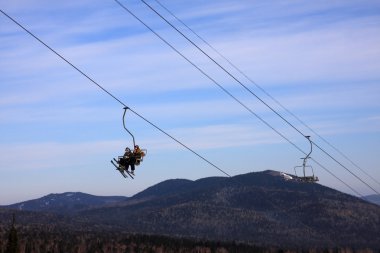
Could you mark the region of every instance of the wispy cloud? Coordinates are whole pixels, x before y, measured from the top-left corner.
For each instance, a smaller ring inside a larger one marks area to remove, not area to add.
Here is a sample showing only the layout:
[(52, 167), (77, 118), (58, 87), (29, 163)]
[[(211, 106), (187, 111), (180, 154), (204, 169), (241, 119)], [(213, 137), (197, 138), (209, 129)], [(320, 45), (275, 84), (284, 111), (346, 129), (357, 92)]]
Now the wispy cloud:
[[(30, 143), (13, 143), (8, 145), (0, 144), (0, 151), (2, 155), (0, 158), (0, 170), (4, 172), (26, 170), (39, 170), (65, 168), (66, 169), (74, 169), (87, 164), (92, 164), (91, 160), (97, 161), (96, 157), (102, 157), (107, 149), (109, 153), (119, 150), (125, 144), (121, 141), (102, 141), (100, 142), (65, 143), (52, 142)], [(22, 156), (22, 160), (20, 162), (20, 156)]]

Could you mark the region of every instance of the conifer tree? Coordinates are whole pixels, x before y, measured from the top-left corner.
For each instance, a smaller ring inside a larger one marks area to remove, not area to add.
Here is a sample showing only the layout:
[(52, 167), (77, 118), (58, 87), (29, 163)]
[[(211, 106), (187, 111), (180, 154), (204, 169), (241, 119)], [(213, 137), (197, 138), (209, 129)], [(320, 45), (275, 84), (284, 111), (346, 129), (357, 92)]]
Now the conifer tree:
[(13, 214), (12, 221), (12, 225), (10, 231), (9, 230), (8, 240), (5, 253), (18, 253), (18, 241), (17, 230), (15, 227), (15, 214)]

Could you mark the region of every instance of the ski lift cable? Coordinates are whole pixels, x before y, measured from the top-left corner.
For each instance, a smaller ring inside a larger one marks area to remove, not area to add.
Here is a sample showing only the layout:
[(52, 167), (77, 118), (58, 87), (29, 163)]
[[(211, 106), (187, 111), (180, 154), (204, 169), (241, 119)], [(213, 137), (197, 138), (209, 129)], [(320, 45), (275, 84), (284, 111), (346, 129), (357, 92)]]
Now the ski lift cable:
[(274, 97), (261, 86), (251, 78), (238, 67), (218, 50), (208, 42), (193, 29), (189, 26), (163, 4), (158, 0), (153, 0), (172, 16), (192, 33), (223, 59), (234, 69), (237, 71), (260, 90), (273, 101), (285, 111), (313, 133), (318, 137), (325, 143), (333, 149), (348, 161), (355, 167), (361, 171), (370, 178), (376, 183), (380, 186), (380, 182), (377, 180), (357, 164), (339, 149), (326, 139), (319, 134), (307, 124), (296, 115), (287, 108), (278, 100)]
[[(77, 71), (89, 80), (95, 85), (106, 93), (119, 103), (124, 106), (123, 123), (126, 111), (128, 109), (143, 120), (179, 144), (191, 152), (195, 155), (209, 164), (213, 167), (217, 169), (228, 177), (233, 178), (230, 174), (221, 169), (216, 165), (208, 160), (204, 157), (165, 131), (132, 109), (126, 106), (123, 102), (102, 86), (93, 79), (86, 74), (56, 51), (45, 43), (30, 31), (6, 13), (0, 8), (0, 12), (25, 31), (42, 44), (46, 47), (56, 55), (67, 63), (71, 66)], [(325, 168), (328, 172), (339, 180), (360, 196), (363, 196), (355, 190), (350, 186), (337, 177), (331, 172)], [(295, 221), (311, 231), (315, 230), (304, 223), (300, 220), (296, 219)], [(272, 202), (268, 200), (276, 209), (280, 210), (285, 211), (284, 209), (280, 208)], [(292, 218), (285, 212), (283, 213), (290, 218)], [(327, 240), (331, 241), (331, 239), (327, 237)], [(241, 184), (241, 182), (235, 179), (235, 180)]]
[[(203, 160), (213, 167), (215, 168), (227, 176), (233, 178), (232, 176), (213, 163), (174, 137), (138, 113), (132, 109), (126, 106), (123, 102), (102, 86), (93, 79), (86, 74), (73, 64), (52, 48), (45, 43), (35, 35), (14, 19), (6, 13), (0, 8), (0, 12), (1, 12), (12, 21), (25, 31), (42, 44), (59, 57), (71, 66), (81, 74), (106, 93), (119, 103), (124, 106), (123, 123), (124, 128), (128, 131), (125, 126), (124, 119), (127, 108), (136, 115), (167, 136), (191, 152), (199, 158)], [(296, 218), (296, 222), (300, 224), (309, 230), (313, 231), (313, 229)], [(273, 202), (269, 201), (272, 205), (279, 210), (286, 211), (278, 208), (278, 206), (273, 203)], [(360, 196), (362, 196), (352, 188), (343, 182), (346, 185)], [(285, 211), (284, 214), (291, 218)], [(241, 182), (235, 179), (238, 183), (242, 184)], [(131, 134), (133, 138), (134, 139), (133, 135)], [(330, 240), (329, 238), (326, 239)]]
[[(230, 72), (214, 59), (208, 54), (189, 38), (175, 26), (169, 21), (150, 5), (144, 0), (139, 0), (143, 3), (150, 9), (155, 13), (162, 19), (170, 26), (174, 29), (189, 42), (194, 46), (208, 58), (230, 77), (239, 84), (247, 91), (250, 93), (274, 113), (278, 116), (301, 135), (306, 138), (305, 134), (304, 134), (297, 128), (287, 120), (280, 114), (267, 103), (263, 100), (255, 93), (251, 90)], [(114, 1), (119, 2), (118, 0), (114, 0)]]
[[(125, 107), (128, 106), (102, 86), (89, 76), (56, 51), (51, 47), (44, 42), (30, 31), (1, 9), (0, 8), (0, 12), (21, 28), (30, 35), (47, 48), (56, 55), (67, 63), (77, 71), (85, 77), (95, 85), (119, 103)], [(130, 111), (161, 132), (191, 152), (198, 157), (206, 162), (210, 165), (229, 177), (233, 177), (232, 176), (210, 161), (174, 137), (161, 128), (156, 125), (143, 116), (132, 109), (128, 107)], [(341, 182), (358, 195), (362, 197), (363, 196), (352, 187), (338, 177), (325, 167), (318, 162), (313, 159), (314, 163), (315, 162), (325, 170), (331, 175)], [(297, 145), (293, 143), (289, 140), (292, 145), (300, 151), (306, 154), (305, 152), (300, 149)], [(287, 138), (273, 128), (276, 132), (282, 136), (287, 140)], [(272, 128), (269, 123), (265, 123), (267, 124)]]
[[(150, 9), (155, 13), (162, 19), (170, 26), (174, 29), (180, 34), (188, 41), (206, 56), (219, 67), (227, 74), (231, 77), (237, 82), (245, 89), (254, 96), (267, 107), (284, 121), (295, 130), (304, 137), (307, 138), (307, 136), (303, 133), (296, 127), (286, 119), (278, 112), (274, 109), (267, 103), (263, 100), (256, 94), (239, 80), (208, 54), (203, 50), (195, 43), (190, 39), (182, 32), (170, 22), (162, 15), (144, 0), (139, 0), (143, 3)], [(327, 155), (341, 166), (356, 178), (366, 185), (367, 186), (372, 190), (378, 194), (380, 194), (375, 189), (365, 182), (358, 176), (355, 174), (326, 151), (319, 146), (317, 145), (315, 146)]]
[[(206, 162), (210, 165), (229, 177), (233, 177), (218, 166), (211, 162), (207, 159), (171, 135), (164, 130), (141, 115), (134, 110), (129, 107), (119, 99), (92, 78), (86, 74), (72, 63), (51, 47), (44, 42), (30, 31), (1, 9), (0, 8), (0, 12), (7, 17), (21, 28), (38, 41), (42, 44), (52, 52), (67, 63), (77, 71), (102, 90), (110, 96), (115, 100), (126, 108), (127, 108), (136, 115), (167, 136), (191, 152), (198, 157)], [(123, 117), (123, 123), (125, 128), (124, 118), (126, 110), (125, 109)]]
[[(128, 8), (119, 1), (117, 0), (113, 0), (121, 7), (136, 19), (166, 44), (173, 50), (182, 57), (199, 71), (205, 76), (209, 79), (227, 94), (252, 114), (278, 134), (298, 150), (302, 153), (306, 155), (306, 152), (304, 151), (289, 139), (267, 122), (252, 110), (227, 90), (214, 79), (209, 75), (178, 50), (148, 25)], [(361, 194), (336, 176), (329, 170), (318, 162), (315, 162), (319, 165), (330, 174), (332, 175), (341, 182), (349, 188), (354, 192), (360, 196), (363, 196)], [(228, 174), (227, 173), (223, 171), (224, 174)], [(176, 141), (178, 140), (172, 139)], [(146, 121), (149, 123), (151, 122)], [(168, 137), (172, 138), (171, 136)], [(189, 151), (193, 152), (192, 150)]]
[(313, 144), (318, 148), (325, 154), (341, 166), (347, 170), (351, 174), (356, 178), (375, 192), (380, 195), (380, 194), (377, 190), (372, 187), (367, 183), (364, 181), (350, 170), (345, 166), (337, 160), (326, 151), (317, 144), (316, 143), (312, 141)]
[[(265, 94), (270, 98), (283, 109), (311, 131), (331, 147), (334, 149), (350, 162), (355, 166), (380, 185), (380, 183), (376, 181), (376, 180), (357, 165), (338, 149), (317, 133), (310, 127), (298, 117), (294, 114), (276, 99), (272, 96), (264, 89), (260, 86), (248, 76), (240, 69), (214, 47), (203, 38), (196, 32), (192, 29), (165, 6), (158, 0), (153, 0), (157, 3), (171, 15), (189, 30), (209, 47), (227, 62), (236, 70), (241, 74), (248, 80), (258, 88)], [(311, 152), (310, 152), (307, 157), (309, 157)], [(315, 160), (312, 161), (316, 162)]]
[(0, 8), (0, 12), (7, 17), (13, 22), (16, 24), (26, 32), (42, 44), (55, 54), (72, 67), (81, 74), (88, 79), (94, 84), (104, 91), (105, 92), (110, 96), (121, 104), (125, 106), (126, 106), (124, 103), (100, 85), (89, 76), (69, 61), (56, 51), (39, 38), (10, 16), (1, 9)]
[[(248, 92), (255, 97), (268, 108), (279, 117), (292, 128), (297, 132), (307, 139), (306, 135), (285, 118), (278, 112), (255, 93), (245, 85), (231, 73), (197, 45), (182, 32), (178, 29), (157, 11), (150, 5), (144, 0), (139, 0), (143, 3), (150, 9), (154, 12), (162, 19), (185, 38), (187, 40), (220, 68), (228, 75), (232, 78), (239, 84)], [(195, 67), (202, 72), (205, 72), (201, 69), (185, 57), (176, 49), (172, 45), (167, 42), (151, 28), (148, 26), (140, 19), (127, 8), (117, 0), (113, 0), (116, 2), (124, 9), (132, 15), (142, 23), (150, 30), (159, 37), (174, 50), (178, 53), (183, 57)], [(319, 146), (317, 144), (316, 147), (331, 158), (361, 182), (363, 183), (376, 193), (379, 194), (376, 190), (354, 173), (331, 155)], [(224, 91), (230, 94), (226, 89), (222, 88), (220, 84), (216, 84)], [(238, 103), (242, 105), (243, 104), (239, 100), (235, 99)], [(215, 82), (212, 78), (208, 77), (211, 79)], [(253, 114), (257, 117), (257, 114)]]
[(372, 176), (365, 170), (362, 168), (345, 154), (337, 148), (334, 146), (328, 141), (324, 138), (318, 134), (312, 129), (310, 128), (306, 125), (306, 127), (307, 127), (320, 138), (332, 148), (342, 156), (348, 161), (355, 167), (361, 171), (370, 178), (376, 183), (380, 186), (380, 182)]

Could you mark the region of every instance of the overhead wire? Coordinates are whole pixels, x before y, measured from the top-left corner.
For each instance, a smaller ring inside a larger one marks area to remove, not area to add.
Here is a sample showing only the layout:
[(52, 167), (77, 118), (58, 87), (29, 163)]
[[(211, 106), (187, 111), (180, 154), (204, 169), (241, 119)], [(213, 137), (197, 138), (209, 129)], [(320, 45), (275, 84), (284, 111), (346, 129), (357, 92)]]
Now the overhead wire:
[[(86, 74), (72, 63), (51, 47), (44, 42), (38, 37), (26, 28), (5, 12), (0, 8), (0, 12), (21, 28), (38, 41), (56, 55), (67, 63), (82, 75), (88, 79), (91, 83), (95, 85), (107, 94), (112, 98), (129, 110), (146, 122), (185, 148), (201, 159), (227, 176), (233, 178), (232, 176), (213, 163), (183, 143), (149, 120), (128, 106), (110, 92), (88, 75)], [(300, 220), (296, 219), (295, 221), (303, 226), (308, 229), (313, 231), (314, 229), (304, 223)], [(280, 208), (274, 203), (272, 201), (266, 200), (275, 208), (279, 210), (285, 211), (284, 209)], [(353, 188), (337, 177), (338, 181), (339, 180), (360, 196), (362, 197), (360, 193), (356, 192)], [(332, 242), (330, 238), (324, 236), (328, 241)], [(290, 218), (292, 218), (285, 212), (283, 213)], [(235, 179), (235, 180), (241, 184), (241, 182)], [(331, 175), (335, 176), (334, 174)]]
[[(285, 118), (271, 106), (250, 89), (230, 72), (214, 59), (201, 48), (187, 36), (175, 26), (156, 10), (144, 0), (139, 1), (143, 3), (169, 25), (207, 57), (229, 76), (234, 80), (248, 92), (255, 97), (268, 108), (279, 117), (292, 128), (297, 132), (307, 139), (306, 135), (289, 121)], [(352, 175), (365, 185), (375, 192), (375, 193), (380, 194), (378, 191), (371, 186), (349, 169), (336, 159), (331, 156), (327, 151), (323, 149), (318, 145), (315, 146), (331, 158), (341, 166)], [(128, 12), (136, 18), (158, 36), (161, 38), (155, 31), (148, 26), (139, 18), (127, 8), (117, 0), (113, 0), (116, 2)], [(169, 46), (178, 53), (178, 50), (174, 49), (172, 45)], [(199, 69), (195, 64), (191, 63), (195, 68)], [(227, 92), (226, 89), (222, 88), (223, 92)], [(222, 86), (218, 84), (219, 88)], [(241, 105), (243, 104), (239, 101), (238, 101)], [(254, 115), (257, 117), (257, 114)], [(186, 61), (190, 62), (189, 60)]]
[(154, 1), (172, 16), (185, 27), (193, 34), (205, 44), (213, 51), (230, 65), (234, 69), (247, 79), (251, 83), (260, 90), (280, 107), (319, 138), (325, 143), (333, 149), (348, 161), (355, 167), (361, 171), (367, 176), (380, 186), (380, 182), (363, 169), (345, 154), (339, 149), (326, 139), (318, 133), (312, 128), (286, 107), (277, 99), (274, 97), (261, 86), (251, 78), (243, 71), (238, 67), (229, 59), (202, 37), (202, 36), (189, 26), (181, 19), (170, 10), (163, 4), (158, 0), (152, 0)]
[[(261, 121), (263, 123), (274, 131), (298, 150), (305, 155), (308, 154), (304, 151), (293, 142), (285, 136), (261, 117), (252, 110), (231, 93), (227, 90), (214, 79), (204, 71), (188, 58), (178, 50), (166, 40), (147, 24), (141, 19), (136, 15), (128, 8), (119, 1), (118, 0), (114, 0), (116, 3), (131, 15), (147, 28), (149, 30), (153, 33), (173, 50), (182, 57), (199, 71), (216, 85), (233, 99)], [(361, 194), (339, 178), (324, 166), (317, 161), (313, 160), (314, 161), (331, 175), (335, 176), (334, 177), (345, 185), (355, 193), (360, 196), (363, 196)]]
[[(128, 106), (92, 78), (85, 73), (68, 60), (38, 37), (9, 15), (0, 8), (0, 12), (21, 28), (43, 45), (56, 55), (67, 63), (82, 75), (99, 88), (119, 103), (124, 107)], [(211, 162), (207, 159), (165, 131), (161, 128), (156, 125), (143, 116), (132, 109), (133, 108), (128, 107), (130, 111), (155, 128), (197, 156), (201, 159), (227, 176), (232, 178), (232, 176), (218, 166)], [(364, 197), (352, 187), (338, 177), (325, 167), (318, 162), (313, 159), (314, 161), (331, 175), (341, 182), (359, 196)], [(288, 139), (274, 128), (268, 123), (257, 115), (261, 120), (270, 127), (291, 144), (302, 153), (307, 154), (295, 144)], [(246, 107), (246, 109), (251, 111), (256, 115), (253, 111)], [(135, 16), (132, 12), (131, 15)], [(159, 35), (152, 30), (155, 34)], [(201, 69), (198, 70), (202, 71)]]
[(326, 151), (313, 141), (311, 142), (326, 155), (336, 162), (337, 163), (342, 167), (344, 168), (352, 175), (367, 186), (371, 189), (376, 193), (380, 195), (380, 193), (375, 189), (367, 183), (360, 178), (360, 177), (355, 174), (340, 162)]
[[(199, 67), (183, 54), (180, 52), (166, 40), (136, 15), (129, 9), (118, 0), (113, 0), (121, 7), (130, 14), (147, 28), (178, 54), (184, 58), (188, 62), (209, 79), (233, 99), (246, 109), (252, 114), (256, 116), (262, 122), (273, 130), (292, 145), (301, 152), (307, 154), (294, 143), (287, 138), (281, 133), (252, 110), (221, 85), (214, 79)], [(358, 192), (345, 182), (339, 178), (317, 161), (313, 160), (315, 162), (330, 174), (349, 188), (359, 196), (363, 198), (363, 195)], [(297, 221), (306, 228), (311, 229), (308, 225), (305, 224), (301, 221)], [(272, 201), (272, 205), (276, 208), (280, 210), (277, 205), (276, 206)], [(216, 62), (211, 58), (219, 67), (224, 68)], [(258, 99), (265, 103), (264, 101), (263, 101), (253, 93)], [(197, 48), (203, 52), (200, 48), (194, 44)], [(235, 80), (239, 82), (235, 77), (231, 75)], [(177, 30), (174, 26), (173, 28)], [(329, 240), (331, 238), (326, 238)]]
[[(247, 91), (256, 98), (284, 121), (304, 137), (306, 138), (304, 134), (292, 124), (288, 121), (268, 104), (263, 100), (255, 93), (251, 90), (238, 79), (230, 72), (214, 59), (202, 49), (175, 26), (156, 10), (144, 0), (140, 0), (140, 2), (144, 3), (145, 5), (155, 13), (162, 19), (170, 26), (195, 47), (201, 52), (215, 64), (224, 72), (240, 85)], [(119, 2), (118, 0), (114, 0), (114, 1)]]

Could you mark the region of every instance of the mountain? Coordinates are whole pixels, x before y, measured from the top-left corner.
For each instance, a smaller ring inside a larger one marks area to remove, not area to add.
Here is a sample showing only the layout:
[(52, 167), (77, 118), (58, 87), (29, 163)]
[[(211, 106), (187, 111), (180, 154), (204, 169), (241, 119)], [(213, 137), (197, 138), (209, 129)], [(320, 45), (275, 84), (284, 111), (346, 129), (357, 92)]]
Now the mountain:
[(355, 197), (315, 183), (306, 183), (299, 180), (295, 176), (273, 171), (266, 171), (236, 176), (231, 178), (219, 177), (206, 178), (194, 181), (182, 180), (168, 180), (147, 189), (115, 207), (99, 208), (80, 212), (77, 216), (101, 224), (106, 224), (120, 230), (141, 233), (203, 238), (214, 240), (234, 240), (247, 242), (259, 245), (271, 245), (293, 247), (314, 247), (343, 245), (353, 247), (369, 247), (380, 248), (380, 207), (367, 202)]
[[(145, 234), (223, 241), (235, 241), (262, 246), (299, 249), (348, 247), (358, 249), (363, 248), (380, 249), (380, 207), (358, 198), (315, 183), (301, 182), (297, 177), (274, 171), (265, 171), (229, 177), (215, 177), (205, 178), (194, 181), (180, 179), (168, 180), (153, 186), (127, 199), (106, 205), (90, 206), (93, 208), (75, 208), (70, 217), (62, 215), (20, 211), (16, 214), (21, 227), (31, 227), (54, 231), (74, 231), (86, 234), (91, 232)], [(0, 224), (10, 212), (0, 209)]]
[(46, 196), (36, 199), (18, 203), (6, 206), (3, 206), (4, 208), (22, 210), (26, 211), (49, 212), (64, 214), (71, 214), (83, 210), (87, 209), (106, 205), (110, 205), (119, 202), (124, 201), (128, 199), (127, 197), (117, 196), (96, 196), (79, 192), (65, 192), (67, 193), (55, 194), (50, 194)]
[(364, 195), (363, 199), (375, 204), (379, 205), (380, 207), (380, 195), (376, 194), (371, 195), (365, 196)]

